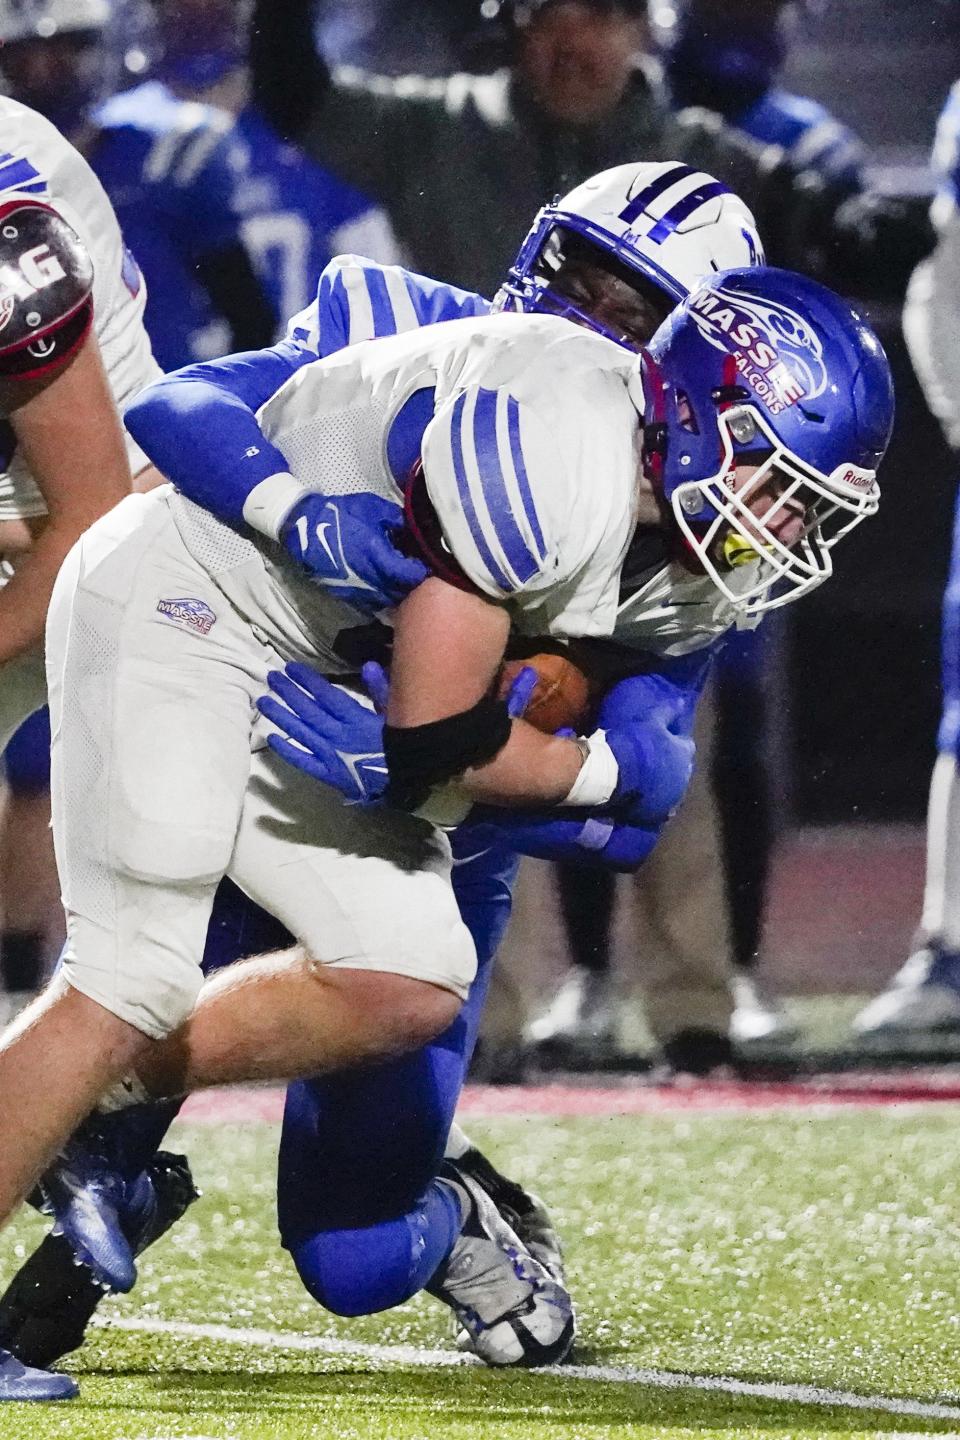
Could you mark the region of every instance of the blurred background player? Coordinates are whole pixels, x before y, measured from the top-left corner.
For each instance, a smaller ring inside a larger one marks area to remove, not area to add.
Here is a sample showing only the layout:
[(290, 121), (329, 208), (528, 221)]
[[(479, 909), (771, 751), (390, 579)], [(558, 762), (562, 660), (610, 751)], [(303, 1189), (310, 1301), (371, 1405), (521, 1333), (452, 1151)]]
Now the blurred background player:
[(334, 254), (356, 253), (379, 263), (395, 263), (401, 252), (384, 209), (281, 138), (250, 97), (247, 63), (249, 5), (240, 0), (156, 0), (153, 42), (158, 49), (152, 72), (179, 96), (226, 108), (235, 116), (230, 131), (230, 161), (236, 177), (233, 207), (240, 220), (240, 233), (260, 277), (275, 315), (284, 319), (305, 308), (313, 299), (319, 274)]
[[(926, 876), (922, 916), (915, 948), (886, 991), (872, 1000), (854, 1019), (854, 1030), (861, 1036), (896, 1038), (960, 1029), (960, 777), (957, 770), (960, 751), (960, 501), (955, 514), (950, 572), (944, 597), (942, 639), (942, 718), (937, 737), (937, 757), (931, 780), (927, 824)], [(932, 159), (938, 189), (931, 212), (939, 238), (933, 255), (919, 266), (910, 284), (904, 316), (904, 328), (912, 360), (931, 411), (940, 421), (953, 452), (960, 451), (960, 81), (951, 90), (938, 125)]]

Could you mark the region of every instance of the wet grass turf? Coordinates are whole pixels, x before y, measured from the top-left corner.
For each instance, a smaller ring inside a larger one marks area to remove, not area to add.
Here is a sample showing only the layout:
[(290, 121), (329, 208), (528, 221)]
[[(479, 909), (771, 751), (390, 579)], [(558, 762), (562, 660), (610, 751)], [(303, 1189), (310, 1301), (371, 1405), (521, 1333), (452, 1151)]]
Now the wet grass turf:
[[(471, 1127), (496, 1159), (549, 1197), (568, 1243), (571, 1280), (581, 1315), (580, 1363), (610, 1367), (631, 1366), (960, 1405), (960, 1107), (910, 1107), (883, 1110), (639, 1117), (611, 1120), (511, 1119)], [(528, 1440), (533, 1437), (775, 1437), (960, 1434), (960, 1422), (702, 1390), (405, 1363), (389, 1355), (309, 1353), (230, 1340), (101, 1329), (68, 1366), (81, 1379), (82, 1400), (55, 1407), (0, 1407), (0, 1437), (155, 1440), (169, 1436), (235, 1440), (335, 1437), (339, 1440)], [(447, 1312), (427, 1296), (388, 1314), (350, 1321), (326, 1315), (308, 1298), (275, 1238), (273, 1186), (276, 1131), (266, 1125), (178, 1130), (175, 1141), (191, 1153), (204, 1196), (172, 1234), (144, 1258), (135, 1294), (103, 1305), (104, 1317), (219, 1325), (393, 1346), (453, 1349)], [(0, 1272), (5, 1278), (42, 1226), (30, 1216), (0, 1236)]]

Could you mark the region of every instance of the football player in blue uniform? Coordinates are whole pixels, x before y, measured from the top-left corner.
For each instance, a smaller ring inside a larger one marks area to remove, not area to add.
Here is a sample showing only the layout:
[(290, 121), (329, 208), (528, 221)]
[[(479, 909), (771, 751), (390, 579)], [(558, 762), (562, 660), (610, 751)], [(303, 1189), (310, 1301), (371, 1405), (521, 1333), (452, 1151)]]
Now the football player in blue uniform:
[(221, 350), (224, 342), (239, 347), (270, 343), (277, 321), (244, 247), (236, 201), (238, 176), (230, 148), (230, 118), (217, 111), (181, 101), (161, 82), (152, 82), (103, 101), (105, 76), (103, 37), (110, 13), (106, 0), (53, 0), (42, 6), (24, 6), (5, 0), (0, 5), (1, 68), (10, 93), (53, 121), (88, 160), (109, 195), (129, 245), (146, 277), (148, 289), (146, 322), (158, 363), (166, 370)]
[[(413, 1210), (357, 1226), (358, 1211), (362, 1220), (365, 1204), (379, 1210), (383, 1205), (383, 1159), (370, 1169), (373, 1194), (360, 1195), (351, 1182), (342, 1187), (342, 1201), (348, 1209), (338, 1215), (335, 1201), (341, 1202), (334, 1158), (338, 1148), (335, 1133), (344, 1113), (352, 1115), (349, 1133), (350, 1157), (344, 1168), (344, 1180), (356, 1174), (356, 1115), (344, 1101), (343, 1086), (354, 1087), (362, 1102), (360, 1113), (371, 1118), (381, 1112), (370, 1100), (397, 1093), (396, 1068), (391, 1066), (362, 1078), (358, 1076), (291, 1087), (287, 1118), (290, 1141), (282, 1158), (290, 1191), (285, 1206), (285, 1236), (307, 1286), (320, 1300), (347, 1314), (394, 1304), (432, 1277), (431, 1286), (452, 1306), (470, 1331), (475, 1349), (493, 1363), (535, 1363), (564, 1352), (573, 1333), (569, 1313), (558, 1308), (559, 1293), (550, 1283), (549, 1269), (536, 1270), (532, 1236), (526, 1248), (534, 1262), (521, 1276), (514, 1267), (512, 1286), (504, 1284), (503, 1265), (492, 1265), (506, 1238), (502, 1215), (498, 1222), (481, 1196), (482, 1186), (451, 1156), (453, 1173), (430, 1180)], [(295, 484), (293, 508), (282, 499), (290, 489), (291, 477), (276, 469), (279, 456), (264, 445), (264, 436), (251, 446), (253, 409), (276, 390), (277, 383), (311, 363), (286, 348), (264, 357), (239, 357), (234, 361), (188, 373), (139, 406), (134, 428), (145, 437), (149, 429), (157, 460), (176, 469), (177, 459), (167, 447), (187, 424), (206, 440), (200, 475), (177, 476), (196, 495), (238, 524), (239, 489), (244, 493), (243, 514), (251, 524), (282, 525), (287, 548), (322, 585), (354, 602), (382, 603), (384, 598), (395, 598), (399, 578), (396, 565), (377, 543), (355, 552), (350, 546), (359, 520), (376, 530), (383, 524), (375, 509), (364, 514), (359, 495), (338, 500), (313, 494), (298, 499)], [(564, 224), (554, 222), (542, 224), (537, 231), (539, 244), (526, 250), (513, 285), (514, 293), (526, 283), (526, 302), (590, 320), (591, 300), (607, 310), (606, 318), (592, 327), (613, 338), (635, 344), (637, 336), (631, 325), (639, 325), (650, 288), (638, 283), (632, 306), (633, 317), (623, 314), (623, 294), (598, 295), (602, 287), (570, 235), (565, 244)], [(418, 1107), (419, 1123), (434, 1132), (412, 1147), (407, 1142), (402, 1153), (423, 1161), (428, 1150), (435, 1166), (462, 1077), (465, 1053), (470, 1049), (474, 992), (466, 1009), (430, 1059), (432, 1046), (400, 1066), (414, 1065), (413, 1071), (401, 1070), (404, 1082), (431, 1099)], [(583, 858), (628, 865), (637, 863), (652, 841), (652, 833), (631, 841), (621, 827), (575, 820), (529, 820), (518, 831), (510, 827), (501, 840), (515, 848), (532, 848), (534, 853), (580, 853)], [(355, 283), (352, 292), (364, 298), (369, 317), (382, 326), (390, 315), (416, 304), (416, 277), (370, 271), (362, 286)], [(672, 684), (662, 676), (641, 678), (645, 710), (652, 715), (651, 696), (673, 690), (674, 700), (668, 707), (673, 722), (663, 720), (668, 732), (671, 722), (683, 729), (678, 708), (684, 710), (697, 681), (681, 667)], [(626, 627), (637, 626), (656, 655), (657, 643), (654, 633), (646, 630), (652, 603), (661, 623), (665, 606), (644, 586), (640, 587), (647, 600), (633, 615), (630, 598), (624, 603)], [(708, 620), (714, 609), (701, 598), (701, 614), (695, 622), (687, 611), (677, 625), (683, 628), (693, 624), (700, 637), (696, 648), (708, 648), (711, 636), (721, 633), (730, 621)], [(618, 241), (608, 245), (605, 260), (599, 268), (618, 285), (624, 284), (623, 269), (627, 247)], [(686, 174), (659, 174), (657, 184), (641, 186), (640, 192), (651, 204), (674, 184), (683, 184)], [(662, 730), (660, 757), (675, 756), (682, 762), (684, 750), (682, 732), (669, 739)], [(493, 905), (500, 925), (510, 896), (502, 870)], [(411, 435), (397, 440), (405, 452), (430, 415), (425, 412), (410, 415)], [(333, 1182), (304, 1193), (315, 1177), (315, 1165), (334, 1166)], [(800, 588), (807, 588), (815, 573), (825, 579), (821, 558), (809, 551), (804, 562), (810, 573)], [(370, 750), (369, 740), (379, 740), (381, 722), (367, 711), (362, 712), (376, 728), (376, 736), (354, 730), (364, 751)], [(381, 767), (373, 766), (359, 775), (355, 764), (350, 771), (369, 800), (367, 788)], [(445, 565), (441, 549), (430, 545), (429, 523), (417, 532), (436, 564)], [(324, 547), (322, 538), (346, 516), (350, 526), (339, 526), (343, 546)], [(710, 543), (691, 534), (690, 540), (710, 570)], [(467, 875), (460, 893), (461, 909), (467, 919), (471, 900), (471, 879)], [(678, 336), (672, 336), (660, 356), (662, 374), (666, 374)], [(30, 1319), (23, 1292), (7, 1297), (8, 1319), (11, 1303), (19, 1303), (21, 1316)], [(454, 313), (464, 313), (461, 306), (477, 305), (477, 298), (453, 294)], [(345, 287), (337, 297), (338, 276), (332, 276), (326, 301), (343, 301)], [(426, 312), (439, 297), (438, 288), (428, 283), (424, 293)], [(668, 809), (676, 795), (677, 770), (662, 797)], [(449, 1185), (469, 1196), (451, 1212)], [(645, 229), (669, 231), (661, 224), (663, 217), (655, 209)], [(476, 942), (490, 947), (492, 929), (488, 919)], [(373, 1140), (368, 1117), (365, 1130), (374, 1151), (380, 1143), (390, 1148), (389, 1137)], [(300, 340), (310, 339), (312, 322), (309, 316), (297, 330)], [(413, 1176), (407, 1170), (400, 1187), (409, 1201)], [(596, 226), (585, 226), (583, 238), (597, 244)], [(717, 394), (709, 365), (701, 383)], [(640, 281), (650, 281), (651, 268), (636, 264)], [(220, 410), (220, 425), (210, 429), (213, 404)], [(546, 1323), (545, 1309), (559, 1310), (552, 1327)], [(730, 584), (717, 575), (717, 581), (724, 595), (731, 596)], [(223, 427), (225, 409), (233, 432), (229, 441)], [(680, 417), (671, 422), (689, 430), (689, 418)], [(654, 578), (663, 574), (662, 560), (653, 564)], [(887, 420), (889, 400), (878, 405)], [(417, 1074), (427, 1086), (425, 1093), (417, 1088)], [(323, 1138), (318, 1152), (314, 1147), (318, 1131)], [(484, 832), (484, 847), (490, 844), (491, 832)], [(491, 909), (489, 893), (484, 900), (489, 917)], [(737, 373), (725, 362), (724, 375)], [(635, 220), (643, 208), (640, 204), (630, 217)], [(487, 967), (489, 954), (482, 954), (483, 970)], [(176, 422), (173, 432), (168, 428), (171, 414)], [(516, 1254), (517, 1236), (508, 1242)], [(740, 388), (725, 380), (732, 393)], [(411, 520), (417, 525), (416, 501)], [(300, 703), (288, 688), (286, 697)], [(672, 765), (664, 763), (663, 779)], [(746, 416), (741, 439), (746, 439)], [(791, 284), (800, 284), (798, 277), (791, 277)], [(622, 846), (633, 847), (629, 856)], [(300, 675), (309, 687), (309, 676)], [(498, 1268), (498, 1277), (487, 1273)], [(591, 298), (591, 285), (598, 288)]]
[(277, 316), (288, 317), (307, 307), (315, 295), (316, 278), (335, 254), (353, 252), (387, 265), (400, 259), (399, 246), (383, 208), (308, 157), (300, 148), (281, 139), (249, 96), (244, 9), (224, 0), (199, 6), (180, 0), (156, 0), (157, 23), (153, 40), (159, 51), (152, 72), (179, 96), (220, 105), (236, 113), (231, 133), (230, 161), (236, 176), (234, 202), (244, 239)]
[(787, 56), (793, 12), (810, 8), (805, 0), (758, 0), (747, 8), (735, 0), (677, 0), (669, 5), (651, 4), (651, 14), (665, 58), (665, 69), (673, 101), (678, 107), (701, 106), (715, 111), (757, 141), (781, 147), (800, 170), (812, 171), (834, 188), (852, 193), (863, 188), (864, 148), (856, 135), (820, 103), (788, 91), (776, 83)]
[[(399, 1079), (396, 1067), (338, 1085), (293, 1087), (285, 1132), (281, 1207), (283, 1240), (299, 1255), (298, 1236), (310, 1238), (309, 1285), (327, 1304), (353, 1313), (397, 1302), (417, 1287), (451, 1245), (449, 1196), (442, 1186), (412, 1230), (408, 1201), (422, 1192), (440, 1157), (473, 1043), (493, 955), (509, 914), (514, 852), (470, 837), (459, 842), (455, 889), (481, 959), (479, 976), (456, 1032), (403, 1066), (405, 1084), (437, 1090), (433, 1125), (391, 1113)], [(731, 194), (702, 190), (714, 183), (681, 165), (624, 166), (585, 185), (538, 217), (498, 302), (508, 308), (557, 310), (600, 325), (635, 348), (709, 265), (761, 254), (750, 212)], [(489, 313), (488, 300), (407, 272), (346, 256), (326, 267), (314, 305), (290, 323), (288, 342), (252, 363), (187, 372), (168, 397), (197, 421), (199, 405), (228, 470), (237, 460), (252, 482), (279, 461), (261, 434), (253, 413), (291, 368), (369, 337)], [(82, 1203), (83, 1192), (117, 1208), (120, 1246), (140, 1250), (181, 1212), (194, 1192), (178, 1157), (152, 1156), (177, 1105), (115, 1117), (95, 1144), (121, 1172), (118, 1185), (75, 1150), (68, 1166), (47, 1181), (48, 1198), (65, 1228), (121, 1289), (133, 1281), (132, 1263), (118, 1266), (110, 1234), (76, 1236), (75, 1223), (91, 1210)], [(3, 1303), (0, 1329), (19, 1354), (47, 1363), (80, 1342), (87, 1318), (102, 1294), (85, 1270), (76, 1270), (66, 1238), (51, 1234), (25, 1268)], [(498, 1264), (485, 1261), (486, 1286), (498, 1316), (536, 1296), (539, 1279), (528, 1271), (517, 1294), (517, 1277), (505, 1257), (514, 1240), (503, 1235), (498, 1209), (549, 1275), (560, 1277), (559, 1245), (542, 1204), (502, 1176), (456, 1131), (447, 1152), (473, 1186)], [(286, 932), (225, 882), (210, 930), (205, 965), (208, 972), (238, 957), (283, 945)], [(373, 1204), (393, 1220), (365, 1233), (379, 1259), (376, 1269), (345, 1263), (352, 1250), (336, 1218), (363, 1215)], [(646, 244), (630, 227), (647, 227), (679, 205), (689, 212), (688, 225)], [(366, 1150), (362, 1174), (353, 1151), (356, 1129), (383, 1112), (391, 1123)], [(314, 1182), (309, 1129), (324, 1133), (326, 1182), (317, 1190)], [(420, 572), (387, 548), (386, 564), (399, 572), (405, 589)], [(491, 1299), (474, 1294), (470, 1313), (490, 1314)], [(460, 1243), (475, 1248), (485, 1242), (474, 1232)], [(539, 1354), (533, 1334), (524, 1337), (530, 1357)], [(655, 206), (658, 215), (649, 218), (637, 196)], [(410, 1239), (421, 1261), (411, 1268)], [(321, 1261), (326, 1277), (322, 1294), (317, 1276)], [(359, 633), (361, 647), (370, 646), (371, 634)], [(384, 550), (374, 535), (371, 553)]]

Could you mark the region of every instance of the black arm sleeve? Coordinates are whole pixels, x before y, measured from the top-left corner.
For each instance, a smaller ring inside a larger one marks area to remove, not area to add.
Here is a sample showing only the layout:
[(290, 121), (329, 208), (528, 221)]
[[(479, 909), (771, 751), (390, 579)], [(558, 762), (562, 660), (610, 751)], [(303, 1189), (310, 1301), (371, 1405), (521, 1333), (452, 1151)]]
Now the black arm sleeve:
[(313, 0), (256, 0), (251, 23), (249, 54), (253, 102), (284, 139), (296, 141), (302, 139), (316, 110), (320, 106), (330, 82), (330, 70), (316, 47), (313, 26)]
[(204, 255), (196, 263), (197, 276), (219, 314), (227, 320), (231, 331), (231, 352), (258, 350), (270, 346), (275, 338), (278, 322), (244, 246), (238, 244)]

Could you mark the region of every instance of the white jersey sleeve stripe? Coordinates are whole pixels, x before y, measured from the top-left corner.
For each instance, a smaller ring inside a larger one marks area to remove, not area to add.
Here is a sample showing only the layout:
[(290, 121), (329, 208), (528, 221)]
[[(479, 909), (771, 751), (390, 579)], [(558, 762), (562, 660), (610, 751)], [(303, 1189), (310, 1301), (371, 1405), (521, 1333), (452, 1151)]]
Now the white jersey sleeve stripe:
[(474, 412), (474, 443), (480, 479), (493, 531), (503, 557), (520, 582), (526, 582), (540, 571), (540, 558), (533, 551), (518, 522), (517, 515), (522, 509), (512, 453), (512, 440), (507, 423), (506, 404), (508, 397), (505, 392), (481, 388), (478, 392)]
[(348, 343), (352, 344), (371, 338), (375, 333), (372, 303), (363, 270), (351, 267), (340, 271), (335, 282), (336, 286), (342, 287), (345, 294), (347, 311), (349, 318), (349, 336)]
[(382, 271), (393, 312), (395, 329), (399, 333), (418, 329), (421, 323), (403, 276), (397, 267), (392, 266)]

